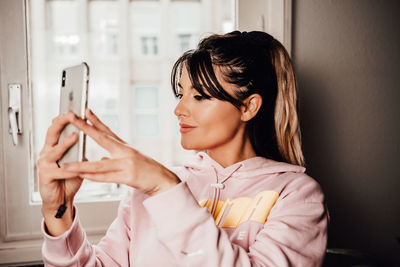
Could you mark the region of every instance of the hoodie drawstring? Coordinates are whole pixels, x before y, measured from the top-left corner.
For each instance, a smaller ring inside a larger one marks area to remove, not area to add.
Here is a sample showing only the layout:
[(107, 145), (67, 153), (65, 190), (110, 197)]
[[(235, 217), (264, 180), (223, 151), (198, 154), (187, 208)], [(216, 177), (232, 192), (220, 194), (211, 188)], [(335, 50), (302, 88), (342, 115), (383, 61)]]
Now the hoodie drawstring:
[(212, 215), (213, 217), (214, 215), (217, 204), (216, 203), (217, 191), (217, 187), (221, 185), (218, 182), (218, 176), (217, 171), (215, 167), (213, 167), (215, 176), (216, 178), (216, 183), (213, 183), (209, 186), (214, 187), (212, 200), (210, 212)]
[(215, 214), (220, 198), (220, 190), (225, 188), (224, 182), (230, 178), (233, 174), (235, 172), (244, 165), (242, 164), (239, 165), (239, 166), (226, 177), (220, 182), (219, 181), (217, 169), (213, 166), (214, 171), (216, 179), (216, 183), (213, 183), (209, 185), (214, 188), (213, 197), (210, 212), (214, 218), (215, 220), (216, 214)]

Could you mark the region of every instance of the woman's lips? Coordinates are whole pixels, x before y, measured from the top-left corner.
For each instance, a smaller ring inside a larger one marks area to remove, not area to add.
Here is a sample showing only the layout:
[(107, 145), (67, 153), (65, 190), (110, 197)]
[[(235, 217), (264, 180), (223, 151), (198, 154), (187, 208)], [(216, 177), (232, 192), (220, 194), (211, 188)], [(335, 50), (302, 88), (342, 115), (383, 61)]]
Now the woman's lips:
[(197, 127), (185, 124), (179, 124), (181, 128), (180, 127), (180, 132), (182, 133), (186, 133), (191, 131)]

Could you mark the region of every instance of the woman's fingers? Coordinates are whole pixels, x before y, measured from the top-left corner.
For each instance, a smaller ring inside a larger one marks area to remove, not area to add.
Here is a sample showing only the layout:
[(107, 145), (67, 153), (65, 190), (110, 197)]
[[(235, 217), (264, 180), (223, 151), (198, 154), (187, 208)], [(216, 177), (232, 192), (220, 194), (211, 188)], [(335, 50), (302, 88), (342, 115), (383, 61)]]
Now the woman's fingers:
[(61, 168), (65, 170), (74, 172), (83, 173), (84, 173), (107, 172), (120, 170), (125, 167), (126, 167), (126, 163), (124, 163), (122, 159), (107, 159), (109, 160), (104, 160), (92, 162), (81, 162), (65, 163), (61, 164)]
[(47, 153), (47, 160), (51, 162), (52, 161), (56, 161), (60, 159), (68, 149), (78, 141), (78, 134), (74, 133), (65, 138), (58, 144), (52, 148), (52, 150)]
[(46, 134), (45, 145), (53, 146), (58, 143), (58, 140), (62, 130), (70, 121), (70, 118), (64, 114), (53, 119), (51, 126), (48, 129)]
[(95, 128), (94, 126), (90, 125), (80, 118), (75, 116), (74, 119), (72, 119), (71, 123), (80, 130), (82, 130), (85, 134), (89, 136), (98, 144), (109, 152), (112, 153), (121, 146), (121, 144), (101, 131)]
[(79, 177), (85, 179), (94, 181), (98, 182), (117, 183), (122, 184), (125, 176), (127, 175), (122, 171), (114, 171), (112, 172), (92, 173), (83, 173), (79, 175)]
[(58, 168), (41, 168), (39, 171), (39, 177), (47, 178), (52, 179), (66, 179), (79, 177), (79, 173), (68, 171)]
[(102, 131), (111, 136), (115, 139), (124, 144), (126, 144), (126, 142), (119, 138), (115, 133), (110, 130), (110, 128), (103, 123), (90, 109), (87, 109), (85, 113), (87, 119), (91, 122), (94, 127), (101, 131)]

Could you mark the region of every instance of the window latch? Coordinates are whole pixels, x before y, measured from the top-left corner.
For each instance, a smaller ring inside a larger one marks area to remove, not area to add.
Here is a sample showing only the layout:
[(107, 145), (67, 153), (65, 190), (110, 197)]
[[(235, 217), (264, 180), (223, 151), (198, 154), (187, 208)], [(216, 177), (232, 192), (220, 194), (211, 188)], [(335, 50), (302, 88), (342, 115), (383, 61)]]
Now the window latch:
[(8, 112), (9, 122), (9, 132), (12, 136), (13, 144), (14, 146), (18, 145), (18, 134), (22, 134), (22, 115), (21, 94), (21, 85), (19, 84), (9, 84), (8, 86), (9, 98)]

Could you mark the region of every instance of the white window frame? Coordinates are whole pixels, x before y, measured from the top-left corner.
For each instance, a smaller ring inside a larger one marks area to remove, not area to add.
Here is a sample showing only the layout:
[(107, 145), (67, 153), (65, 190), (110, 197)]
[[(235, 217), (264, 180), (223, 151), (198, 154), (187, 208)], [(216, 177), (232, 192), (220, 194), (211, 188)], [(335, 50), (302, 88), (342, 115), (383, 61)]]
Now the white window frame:
[[(41, 260), (41, 252), (42, 238), (40, 230), (42, 218), (39, 204), (31, 204), (30, 185), (34, 172), (33, 154), (31, 149), (32, 139), (32, 118), (31, 83), (28, 71), (30, 67), (26, 20), (28, 0), (1, 0), (0, 5), (0, 16), (2, 20), (0, 27), (0, 121), (1, 125), (0, 136), (0, 257), (0, 264), (6, 264), (22, 262), (33, 262)], [(234, 5), (235, 17), (235, 28), (241, 30), (265, 30), (273, 35), (284, 44), (288, 51), (291, 52), (291, 15), (292, 0), (236, 0)], [(119, 202), (114, 200), (79, 203), (76, 204), (80, 211), (80, 218), (90, 241), (96, 242), (101, 238), (116, 215)], [(9, 132), (8, 111), (8, 84), (22, 84), (22, 135), (18, 136), (19, 145), (13, 146)], [(129, 0), (119, 0), (124, 5), (128, 8)], [(91, 212), (101, 207), (102, 213)], [(203, 0), (207, 2), (212, 0)]]
[(265, 31), (273, 36), (283, 44), (290, 55), (291, 53), (292, 31), (292, 0), (248, 0), (250, 1), (242, 0), (235, 0), (236, 5), (234, 6), (235, 10), (234, 14), (236, 15), (235, 24), (235, 28), (236, 28), (242, 31), (249, 31), (256, 30)]

